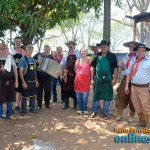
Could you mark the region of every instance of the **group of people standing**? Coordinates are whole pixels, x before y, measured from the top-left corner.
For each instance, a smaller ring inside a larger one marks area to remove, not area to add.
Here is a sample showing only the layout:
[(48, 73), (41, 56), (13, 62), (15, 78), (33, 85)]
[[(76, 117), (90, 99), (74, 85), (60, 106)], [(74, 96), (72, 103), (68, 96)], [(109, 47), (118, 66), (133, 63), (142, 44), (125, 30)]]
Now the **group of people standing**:
[[(88, 60), (87, 55), (87, 51), (84, 47), (79, 51), (75, 50), (76, 42), (70, 41), (66, 44), (70, 50), (63, 55), (62, 54), (62, 48), (57, 46), (57, 53), (53, 57), (50, 53), (51, 47), (45, 44), (43, 53), (38, 53), (32, 57), (33, 47), (32, 45), (28, 45), (25, 52), (21, 47), (21, 38), (17, 37), (15, 40), (15, 47), (8, 52), (8, 48), (6, 44), (0, 44), (0, 84), (2, 85), (0, 88), (0, 123), (3, 123), (3, 103), (7, 101), (7, 108), (6, 117), (13, 120), (15, 119), (12, 115), (12, 106), (15, 99), (15, 90), (16, 92), (16, 105), (15, 110), (18, 111), (25, 116), (27, 115), (27, 99), (29, 99), (29, 110), (32, 114), (43, 108), (42, 107), (43, 92), (44, 94), (45, 108), (50, 109), (51, 90), (52, 90), (53, 102), (57, 102), (57, 94), (56, 85), (59, 80), (61, 87), (61, 100), (64, 104), (64, 110), (69, 108), (69, 98), (73, 98), (74, 109), (79, 109), (76, 114), (81, 114), (88, 115), (87, 107), (90, 87), (90, 83), (93, 88), (93, 101), (91, 118), (93, 118), (97, 115), (98, 109), (100, 106), (99, 101), (104, 99), (103, 106), (103, 113), (104, 119), (108, 119), (108, 116), (110, 103), (113, 99), (113, 87), (117, 81), (118, 69), (120, 68), (124, 72), (124, 76), (118, 90), (117, 97), (116, 106), (118, 109), (118, 113), (116, 118), (117, 122), (121, 120), (123, 111), (129, 104), (130, 112), (130, 116), (128, 122), (134, 122), (135, 111), (138, 112), (139, 118), (139, 125), (146, 125), (150, 128), (150, 92), (149, 88), (150, 80), (150, 59), (145, 53), (150, 50), (146, 45), (133, 41), (124, 43), (124, 47), (129, 47), (130, 53), (126, 55), (122, 62), (118, 62), (116, 56), (112, 53), (108, 51), (110, 44), (110, 42), (103, 40), (99, 43), (90, 45), (89, 47), (94, 53)], [(45, 72), (40, 70), (41, 58), (53, 59), (62, 66), (62, 70), (60, 73), (60, 77), (56, 79)], [(37, 110), (35, 106), (35, 100), (37, 96)], [(21, 100), (21, 110), (19, 106)]]

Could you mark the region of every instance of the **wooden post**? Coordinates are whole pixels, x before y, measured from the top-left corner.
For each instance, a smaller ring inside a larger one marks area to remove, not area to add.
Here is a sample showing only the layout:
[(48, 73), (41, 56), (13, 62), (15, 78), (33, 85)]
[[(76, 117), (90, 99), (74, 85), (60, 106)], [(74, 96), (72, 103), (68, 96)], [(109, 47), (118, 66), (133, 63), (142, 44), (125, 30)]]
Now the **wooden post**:
[(103, 39), (107, 41), (110, 41), (110, 32), (111, 26), (110, 28), (111, 22), (111, 0), (104, 0), (104, 15), (103, 30)]
[(12, 45), (12, 24), (10, 27), (10, 48)]
[(136, 22), (134, 21), (133, 34), (133, 41), (137, 40), (136, 39)]

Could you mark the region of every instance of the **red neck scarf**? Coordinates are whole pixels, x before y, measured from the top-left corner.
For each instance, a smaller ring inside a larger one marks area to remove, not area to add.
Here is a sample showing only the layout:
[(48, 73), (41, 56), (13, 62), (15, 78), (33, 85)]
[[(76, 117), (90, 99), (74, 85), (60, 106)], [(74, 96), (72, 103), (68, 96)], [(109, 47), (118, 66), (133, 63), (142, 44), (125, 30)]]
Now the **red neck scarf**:
[(129, 66), (129, 64), (131, 60), (131, 58), (135, 56), (136, 54), (136, 52), (134, 52), (132, 56), (131, 52), (129, 55), (129, 58), (126, 63), (126, 70)]
[(73, 55), (74, 54), (74, 50), (70, 52), (69, 50), (69, 55)]
[[(138, 59), (138, 56), (136, 57), (136, 60), (132, 66), (132, 68), (131, 68), (130, 79), (132, 79), (132, 77), (134, 77), (137, 71), (138, 71), (139, 64), (146, 57), (143, 57), (144, 58)], [(135, 64), (136, 64), (135, 71), (133, 72)], [(137, 63), (137, 64), (136, 63)]]

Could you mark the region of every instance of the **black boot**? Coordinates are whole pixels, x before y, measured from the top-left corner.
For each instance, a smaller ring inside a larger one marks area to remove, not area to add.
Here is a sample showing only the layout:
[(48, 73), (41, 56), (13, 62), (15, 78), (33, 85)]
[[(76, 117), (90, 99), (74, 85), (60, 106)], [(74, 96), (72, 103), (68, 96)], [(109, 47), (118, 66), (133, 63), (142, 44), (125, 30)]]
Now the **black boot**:
[(63, 110), (70, 108), (69, 107), (69, 99), (65, 98), (64, 97), (65, 107), (64, 105)]
[(78, 110), (77, 109), (77, 99), (73, 99), (74, 107), (74, 109)]

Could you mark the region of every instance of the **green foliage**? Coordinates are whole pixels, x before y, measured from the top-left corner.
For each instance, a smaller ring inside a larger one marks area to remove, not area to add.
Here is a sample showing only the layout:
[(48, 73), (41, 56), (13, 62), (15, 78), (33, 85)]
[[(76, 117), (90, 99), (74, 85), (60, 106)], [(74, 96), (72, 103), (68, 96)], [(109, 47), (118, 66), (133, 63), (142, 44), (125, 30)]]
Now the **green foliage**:
[[(45, 31), (48, 29), (52, 29), (57, 23), (59, 24), (63, 21), (70, 18), (71, 19), (77, 20), (81, 12), (88, 13), (92, 7), (95, 11), (95, 16), (98, 17), (101, 9), (102, 4), (102, 0), (0, 0), (0, 22), (11, 24), (18, 26), (21, 30), (25, 45), (29, 43), (29, 38), (31, 43), (33, 39), (35, 36), (35, 42), (38, 41), (39, 37), (44, 37)], [(116, 3), (118, 6), (120, 0), (117, 0)]]

